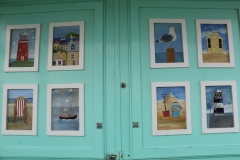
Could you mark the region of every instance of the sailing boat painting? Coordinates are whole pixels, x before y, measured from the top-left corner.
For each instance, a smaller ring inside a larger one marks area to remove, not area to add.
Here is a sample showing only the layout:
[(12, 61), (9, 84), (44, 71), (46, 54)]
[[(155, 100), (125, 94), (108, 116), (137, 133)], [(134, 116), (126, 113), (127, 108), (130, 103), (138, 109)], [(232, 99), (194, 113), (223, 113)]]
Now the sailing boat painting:
[(66, 132), (78, 132), (83, 128), (80, 124), (80, 119), (84, 117), (80, 115), (82, 114), (83, 115), (80, 108), (80, 102), (82, 105), (82, 98), (79, 96), (82, 95), (80, 92), (81, 89), (75, 86), (70, 85), (72, 86), (68, 87), (64, 86), (64, 88), (52, 88), (51, 90), (51, 94), (50, 99), (51, 97), (51, 101), (50, 110), (51, 108), (50, 117), (51, 123), (49, 127), (50, 131), (55, 132), (61, 131)]

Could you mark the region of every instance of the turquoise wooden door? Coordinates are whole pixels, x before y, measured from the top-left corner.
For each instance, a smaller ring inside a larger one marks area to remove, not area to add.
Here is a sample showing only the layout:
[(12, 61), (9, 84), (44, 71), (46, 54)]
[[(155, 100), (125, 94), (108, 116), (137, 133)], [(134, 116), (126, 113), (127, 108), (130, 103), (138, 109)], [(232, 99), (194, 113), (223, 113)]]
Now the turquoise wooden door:
[[(0, 63), (4, 65), (4, 58), (6, 39), (6, 25), (31, 24), (40, 23), (41, 27), (40, 32), (39, 67), (38, 72), (4, 72), (1, 64), (0, 79), (1, 87), (0, 97), (3, 97), (2, 88), (3, 84), (38, 84), (39, 88), (38, 94), (37, 127), (37, 136), (0, 135), (1, 142), (0, 157), (10, 159), (14, 157), (18, 159), (27, 159), (25, 158), (42, 159), (58, 158), (65, 159), (104, 159), (105, 155), (103, 129), (97, 129), (96, 123), (103, 123), (103, 103), (104, 99), (103, 88), (103, 4), (100, 0), (93, 2), (82, 2), (60, 3), (53, 3), (49, 2), (37, 4), (29, 2), (13, 5), (4, 4), (0, 6), (0, 31), (1, 35), (0, 42), (1, 58)], [(84, 132), (84, 136), (47, 136), (46, 129), (47, 119), (47, 84), (74, 84), (77, 83), (84, 83), (84, 123), (85, 127)], [(60, 22), (71, 22), (73, 21), (84, 21), (85, 27), (84, 66), (84, 70), (56, 71), (47, 71), (48, 51), (49, 23)]]
[[(226, 158), (238, 159), (237, 156), (239, 148), (239, 133), (211, 134), (202, 134), (201, 113), (200, 81), (212, 81), (235, 80), (239, 81), (239, 76), (236, 75), (239, 62), (237, 57), (239, 57), (239, 21), (238, 19), (239, 15), (238, 11), (234, 6), (227, 3), (217, 4), (214, 2), (201, 3), (203, 2), (180, 2), (175, 1), (170, 3), (165, 1), (140, 1), (134, 0), (130, 2), (130, 13), (131, 61), (131, 82), (132, 86), (131, 99), (131, 112), (132, 122), (139, 122), (139, 128), (133, 128), (131, 136), (132, 142), (133, 159), (155, 159), (166, 158), (172, 159), (182, 157), (186, 157), (182, 159), (193, 159), (199, 157), (204, 159), (225, 157)], [(151, 82), (190, 82), (190, 88), (192, 133), (184, 135), (152, 135), (152, 118), (157, 118), (157, 113), (152, 113)], [(189, 60), (189, 67), (185, 68), (150, 68), (149, 24), (149, 18), (178, 19), (186, 19), (187, 40)], [(197, 44), (196, 29), (196, 19), (230, 19), (232, 23), (233, 38), (233, 42), (235, 57), (236, 68), (198, 68)], [(213, 73), (220, 73), (221, 76), (217, 76)], [(230, 144), (237, 144), (235, 145), (228, 145)]]

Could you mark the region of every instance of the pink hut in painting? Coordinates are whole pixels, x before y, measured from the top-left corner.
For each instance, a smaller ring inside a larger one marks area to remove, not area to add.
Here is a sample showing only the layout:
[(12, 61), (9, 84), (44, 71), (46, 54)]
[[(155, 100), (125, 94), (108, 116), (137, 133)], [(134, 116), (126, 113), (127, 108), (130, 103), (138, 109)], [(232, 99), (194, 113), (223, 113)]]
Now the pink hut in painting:
[(24, 32), (20, 34), (20, 40), (19, 38), (18, 45), (17, 56), (16, 60), (21, 61), (29, 60), (28, 59), (28, 41), (29, 43), (28, 38), (28, 34)]

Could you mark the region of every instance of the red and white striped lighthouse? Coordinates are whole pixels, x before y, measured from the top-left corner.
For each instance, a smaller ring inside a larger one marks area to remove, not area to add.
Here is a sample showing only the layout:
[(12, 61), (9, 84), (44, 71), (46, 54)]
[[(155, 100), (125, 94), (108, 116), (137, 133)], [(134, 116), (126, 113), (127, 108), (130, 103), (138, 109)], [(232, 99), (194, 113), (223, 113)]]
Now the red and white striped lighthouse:
[(28, 38), (28, 34), (24, 32), (20, 34), (20, 38), (18, 42), (17, 58), (15, 59), (21, 61), (28, 60), (28, 41), (29, 43)]

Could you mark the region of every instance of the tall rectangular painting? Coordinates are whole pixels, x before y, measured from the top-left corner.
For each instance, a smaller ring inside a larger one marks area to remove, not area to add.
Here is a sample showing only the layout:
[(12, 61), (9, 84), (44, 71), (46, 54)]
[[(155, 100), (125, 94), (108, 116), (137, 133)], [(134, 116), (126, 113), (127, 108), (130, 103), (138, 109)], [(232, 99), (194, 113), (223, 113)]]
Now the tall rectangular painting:
[(2, 133), (4, 134), (25, 135), (36, 135), (36, 127), (37, 113), (36, 115), (37, 109), (37, 85), (4, 85), (3, 110), (2, 115), (3, 119), (2, 124)]
[(7, 72), (22, 71), (38, 71), (38, 64), (39, 48), (40, 26), (40, 24), (26, 24), (24, 25), (8, 25), (7, 28), (6, 46), (5, 61), (5, 71)]
[(183, 19), (149, 19), (150, 44), (151, 68), (160, 68), (181, 67), (188, 67), (188, 55), (187, 44), (186, 27), (185, 20)]
[(79, 70), (83, 69), (84, 66), (83, 61), (84, 63), (83, 57), (84, 59), (84, 24), (83, 20), (78, 22), (68, 22), (54, 23), (50, 23), (49, 28), (49, 38), (48, 69), (51, 70)]
[(82, 136), (84, 135), (84, 127), (83, 98), (83, 84), (69, 84), (63, 85), (59, 84), (59, 85), (55, 84), (57, 85), (49, 85), (48, 88), (48, 100), (47, 129), (48, 135)]
[(190, 99), (189, 94), (190, 96), (189, 83), (187, 82), (177, 82), (179, 83), (174, 82), (170, 83), (171, 82), (152, 82), (152, 111), (153, 135), (160, 135), (183, 134), (191, 134), (191, 122)]
[(239, 131), (238, 122), (238, 109), (236, 97), (237, 97), (236, 92), (236, 84), (234, 81), (224, 82), (217, 82), (213, 81), (215, 82), (201, 82), (202, 102), (202, 129), (203, 133), (211, 133), (232, 132), (237, 132)]
[(234, 59), (233, 46), (231, 21), (229, 20), (204, 20), (198, 19), (197, 21), (196, 19), (197, 26), (197, 30), (198, 52), (198, 57), (199, 67), (233, 67), (235, 66)]

